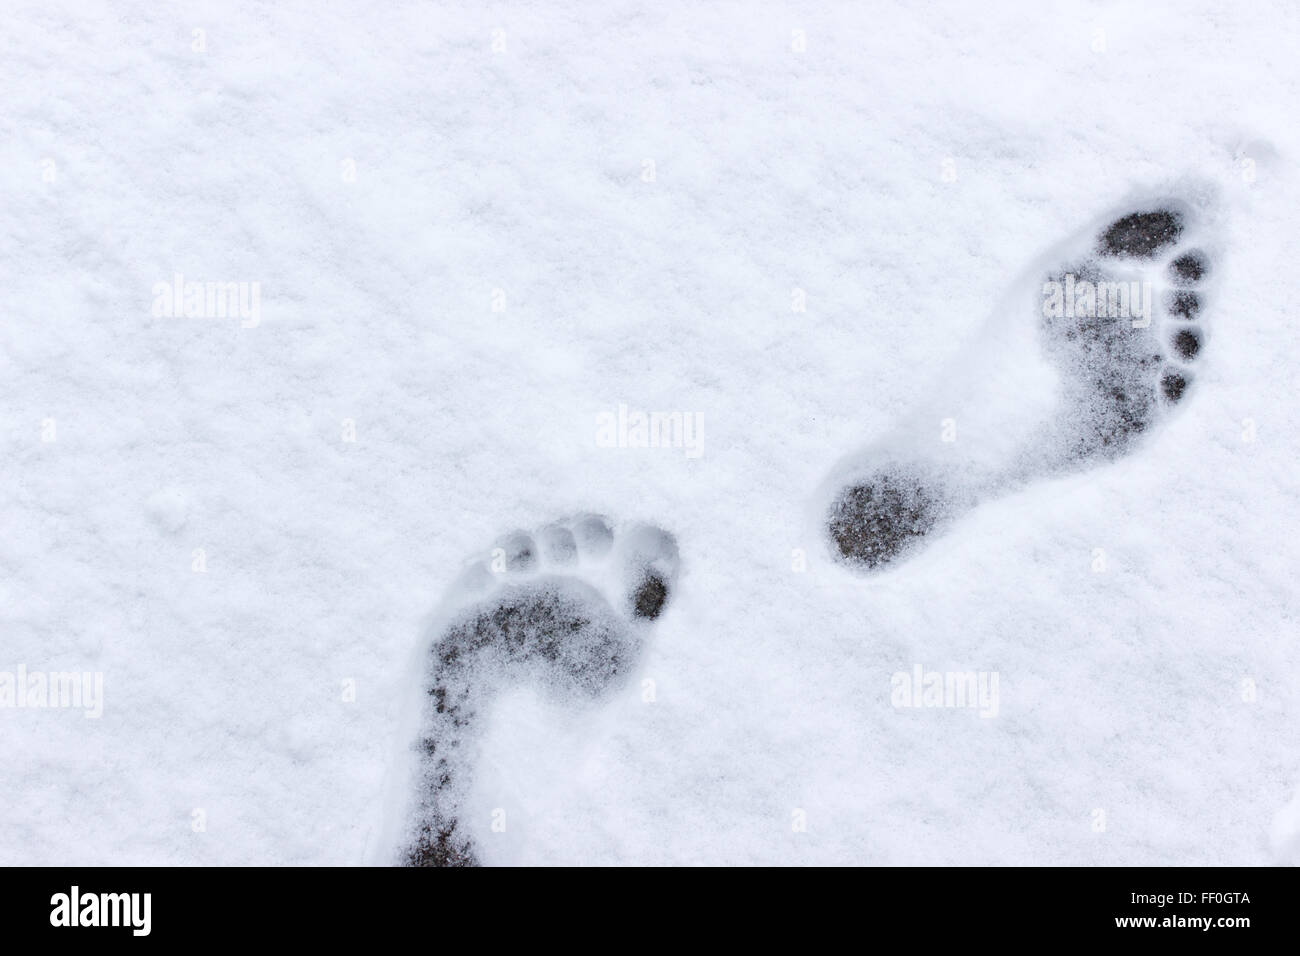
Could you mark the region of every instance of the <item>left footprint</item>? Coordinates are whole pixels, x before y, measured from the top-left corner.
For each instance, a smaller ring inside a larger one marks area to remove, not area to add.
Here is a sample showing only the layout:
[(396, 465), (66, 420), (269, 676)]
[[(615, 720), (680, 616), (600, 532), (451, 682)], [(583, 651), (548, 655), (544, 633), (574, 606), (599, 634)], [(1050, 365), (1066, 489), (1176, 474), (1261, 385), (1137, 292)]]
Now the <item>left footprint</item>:
[(504, 686), (531, 683), (563, 699), (578, 701), (595, 699), (621, 680), (638, 658), (652, 622), (662, 613), (675, 589), (679, 560), (674, 537), (656, 526), (634, 525), (617, 531), (601, 516), (584, 515), (549, 525), (534, 534), (516, 532), (499, 541), (487, 556), (469, 563), (451, 592), (424, 664), (415, 797), (407, 811), (403, 834), (402, 861), (411, 866), (471, 866), (480, 863), (463, 819), (479, 719), (494, 693)]

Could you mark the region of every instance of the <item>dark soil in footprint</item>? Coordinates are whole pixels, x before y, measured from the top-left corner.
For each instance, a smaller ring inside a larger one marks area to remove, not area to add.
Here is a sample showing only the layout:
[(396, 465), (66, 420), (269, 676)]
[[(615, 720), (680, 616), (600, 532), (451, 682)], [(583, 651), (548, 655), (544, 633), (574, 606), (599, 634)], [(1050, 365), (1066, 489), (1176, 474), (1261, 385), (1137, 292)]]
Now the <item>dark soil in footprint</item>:
[(1103, 233), (1100, 239), (1100, 247), (1103, 254), (1116, 257), (1151, 258), (1159, 251), (1174, 243), (1182, 233), (1183, 225), (1181, 216), (1176, 212), (1161, 209), (1153, 211), (1130, 214), (1114, 222)]
[(664, 579), (654, 572), (649, 572), (644, 580), (634, 593), (632, 602), (633, 612), (637, 617), (647, 620), (653, 620), (658, 617), (667, 601), (668, 595), (668, 587)]
[(1193, 251), (1184, 254), (1173, 261), (1170, 267), (1170, 277), (1172, 281), (1181, 284), (1187, 284), (1199, 281), (1208, 273), (1208, 265), (1204, 254), (1197, 251)]
[(1196, 318), (1200, 310), (1200, 299), (1195, 293), (1186, 291), (1178, 291), (1166, 296), (1166, 308), (1169, 314), (1173, 317), (1190, 321)]
[(828, 524), (830, 535), (841, 558), (867, 568), (873, 568), (892, 560), (930, 531), (936, 522), (937, 503), (933, 493), (920, 483), (906, 476), (882, 474), (873, 482), (847, 488), (833, 504)]
[(1172, 341), (1175, 352), (1184, 360), (1190, 360), (1195, 358), (1200, 348), (1200, 339), (1198, 335), (1189, 329), (1181, 329), (1174, 336)]

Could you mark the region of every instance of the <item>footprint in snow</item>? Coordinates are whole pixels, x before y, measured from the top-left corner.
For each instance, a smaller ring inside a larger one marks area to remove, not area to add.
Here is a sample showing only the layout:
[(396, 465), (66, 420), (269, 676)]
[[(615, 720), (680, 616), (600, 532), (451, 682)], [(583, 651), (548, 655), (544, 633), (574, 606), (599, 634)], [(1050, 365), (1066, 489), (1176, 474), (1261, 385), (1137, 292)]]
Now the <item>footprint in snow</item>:
[(873, 571), (897, 563), (974, 505), (1042, 476), (1099, 464), (1132, 451), (1192, 392), (1193, 372), (1206, 343), (1207, 284), (1216, 267), (1212, 194), (1194, 185), (1175, 196), (1152, 196), (1107, 215), (1048, 253), (1026, 272), (956, 368), (931, 390), (927, 402), (881, 442), (843, 462), (825, 485), (819, 501), (830, 501), (821, 518), (833, 557), (856, 570)]
[(658, 527), (637, 524), (616, 531), (602, 516), (584, 515), (543, 527), (535, 534), (516, 532), (499, 541), (487, 556), (469, 562), (448, 596), (418, 669), (421, 677), (413, 762), (413, 780), (404, 775), (399, 787), (409, 798), (398, 801), (400, 861), (411, 866), (470, 866), (479, 863), (474, 844), (463, 822), (480, 718), (495, 692), (507, 685), (531, 684), (568, 701), (596, 700), (625, 677), (638, 658), (653, 621), (665, 610), (674, 589), (680, 563), (674, 538)]

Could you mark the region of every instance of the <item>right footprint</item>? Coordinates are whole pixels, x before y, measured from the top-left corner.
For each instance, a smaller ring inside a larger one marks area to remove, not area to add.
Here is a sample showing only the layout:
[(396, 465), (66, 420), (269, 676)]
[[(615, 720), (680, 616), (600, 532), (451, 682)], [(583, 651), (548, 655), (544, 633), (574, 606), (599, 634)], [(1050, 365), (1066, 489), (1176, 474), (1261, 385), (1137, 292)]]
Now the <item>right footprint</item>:
[(493, 696), (507, 685), (530, 684), (554, 697), (580, 704), (603, 696), (634, 667), (651, 626), (667, 606), (676, 585), (679, 561), (674, 537), (658, 527), (639, 523), (617, 530), (601, 516), (581, 515), (545, 526), (534, 533), (518, 531), (501, 539), (488, 553), (466, 565), (446, 601), (422, 660), (415, 665), (420, 680), (413, 711), (416, 767), (397, 775), (395, 840), (403, 863), (414, 866), (473, 866), (480, 861), (465, 820), (467, 791), (474, 769), (476, 736)]
[(878, 445), (846, 461), (827, 485), (824, 527), (834, 557), (851, 568), (869, 572), (906, 559), (952, 520), (981, 501), (1006, 492), (1037, 477), (1110, 460), (1130, 451), (1188, 396), (1206, 341), (1206, 286), (1215, 265), (1210, 191), (1192, 187), (1179, 197), (1161, 197), (1129, 205), (1064, 242), (1033, 267), (989, 323), (982, 341), (930, 393), (931, 401)]

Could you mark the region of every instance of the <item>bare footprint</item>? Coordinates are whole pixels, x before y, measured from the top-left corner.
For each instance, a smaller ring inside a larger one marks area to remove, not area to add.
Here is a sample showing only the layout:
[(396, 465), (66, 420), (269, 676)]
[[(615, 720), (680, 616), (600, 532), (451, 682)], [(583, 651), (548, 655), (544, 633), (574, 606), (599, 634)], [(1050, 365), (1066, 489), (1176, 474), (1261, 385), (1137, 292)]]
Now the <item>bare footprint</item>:
[(921, 408), (879, 443), (844, 461), (823, 490), (823, 525), (833, 557), (856, 570), (871, 571), (898, 562), (975, 504), (1045, 475), (1100, 463), (1130, 452), (1189, 395), (1206, 340), (1207, 284), (1215, 265), (1212, 192), (1190, 185), (1173, 196), (1155, 196), (1127, 204), (1052, 250), (1027, 271), (969, 351), (929, 393)]
[(462, 821), (468, 784), (474, 768), (477, 727), (494, 694), (506, 685), (532, 684), (563, 700), (577, 703), (598, 698), (624, 678), (639, 656), (652, 624), (666, 608), (675, 587), (679, 563), (674, 537), (656, 526), (634, 525), (616, 531), (603, 517), (583, 515), (544, 527), (534, 534), (516, 532), (502, 539), (484, 557), (470, 561), (449, 594), (422, 667), (414, 797), (401, 812), (401, 861), (412, 866), (465, 866), (478, 864), (474, 845)]

